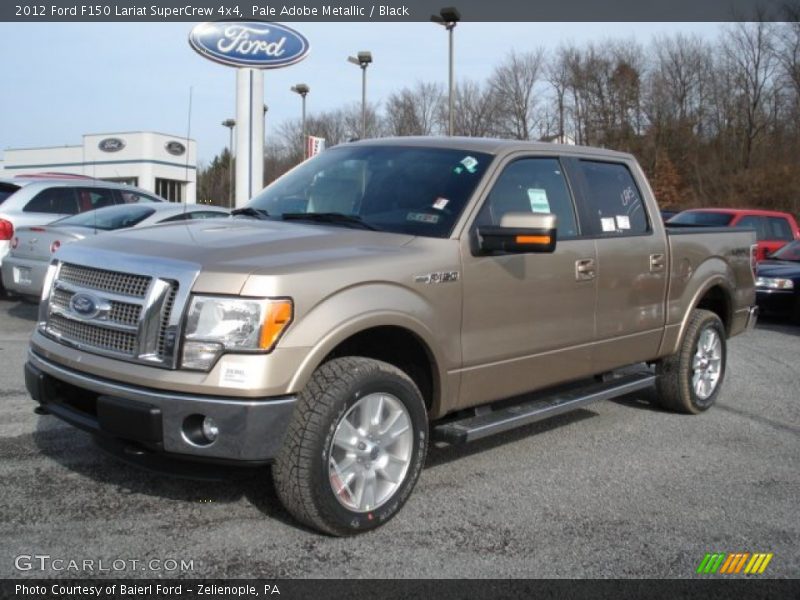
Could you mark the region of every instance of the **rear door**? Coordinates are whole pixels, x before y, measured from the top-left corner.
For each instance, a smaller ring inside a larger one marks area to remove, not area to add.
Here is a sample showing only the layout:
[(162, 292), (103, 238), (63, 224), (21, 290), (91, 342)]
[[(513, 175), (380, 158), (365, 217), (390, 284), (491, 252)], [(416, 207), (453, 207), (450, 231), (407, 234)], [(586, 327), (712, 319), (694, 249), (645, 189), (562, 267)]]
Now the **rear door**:
[[(594, 240), (583, 236), (579, 227), (572, 195), (561, 162), (557, 157), (522, 155), (508, 157), (491, 183), (467, 235), (462, 235), (463, 295), (461, 407), (509, 396), (593, 373), (591, 343), (595, 337), (594, 317), (596, 285), (592, 270), (596, 261)], [(497, 225), (507, 212), (549, 212), (557, 215), (557, 244), (554, 254), (503, 254), (481, 255), (475, 248), (476, 228), (485, 224)]]
[(566, 161), (569, 174), (580, 197), (582, 229), (595, 240), (597, 259), (596, 345), (594, 354), (596, 369), (600, 372), (656, 356), (665, 324), (665, 298), (667, 286), (667, 255), (666, 238), (658, 215), (650, 215), (637, 179), (640, 175), (637, 165), (624, 161), (577, 159)]

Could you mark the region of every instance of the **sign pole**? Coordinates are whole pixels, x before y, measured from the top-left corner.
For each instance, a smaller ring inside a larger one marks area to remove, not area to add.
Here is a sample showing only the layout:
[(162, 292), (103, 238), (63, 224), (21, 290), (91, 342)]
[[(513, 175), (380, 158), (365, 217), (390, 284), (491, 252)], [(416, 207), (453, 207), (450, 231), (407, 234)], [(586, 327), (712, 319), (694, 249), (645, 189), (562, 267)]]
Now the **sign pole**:
[(264, 133), (264, 102), (263, 73), (260, 69), (240, 68), (237, 72), (236, 99), (236, 187), (235, 204), (237, 208), (245, 205), (263, 187)]

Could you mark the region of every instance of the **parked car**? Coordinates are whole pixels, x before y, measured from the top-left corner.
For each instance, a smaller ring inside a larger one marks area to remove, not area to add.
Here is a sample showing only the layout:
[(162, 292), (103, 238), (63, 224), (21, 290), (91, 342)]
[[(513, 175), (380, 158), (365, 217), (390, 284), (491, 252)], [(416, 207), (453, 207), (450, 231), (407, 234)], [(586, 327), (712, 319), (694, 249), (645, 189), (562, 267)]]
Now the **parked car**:
[(642, 170), (632, 155), (599, 149), (499, 140), (412, 137), (339, 144), (285, 174), (225, 221), (126, 230), (62, 247), (51, 266), (25, 369), (26, 386), (40, 411), (92, 432), (104, 447), (131, 461), (154, 465), (159, 459), (251, 465), (271, 463), (278, 497), (297, 520), (331, 535), (351, 535), (379, 527), (400, 511), (421, 473), (430, 440), (456, 445), (655, 385), (657, 402), (666, 409), (695, 414), (710, 409), (719, 395), (726, 370), (726, 341), (755, 323), (755, 234), (749, 230), (665, 229)]
[(664, 209), (660, 210), (661, 217), (664, 222), (666, 222), (680, 212), (680, 211), (675, 210)]
[(162, 203), (149, 202), (143, 203), (116, 205), (85, 212), (58, 220), (45, 226), (19, 227), (10, 243), (10, 251), (1, 265), (3, 286), (11, 293), (36, 298), (40, 296), (48, 266), (55, 252), (64, 245), (98, 234), (133, 227), (142, 227), (154, 224), (211, 218), (227, 217), (230, 213), (227, 209), (206, 205)]
[(787, 243), (800, 238), (800, 230), (797, 222), (793, 215), (779, 211), (748, 209), (718, 209), (691, 209), (683, 211), (670, 219), (667, 223), (685, 226), (730, 227), (752, 228), (756, 230), (758, 245), (758, 254), (756, 258), (760, 261), (766, 259), (769, 254), (777, 250)]
[[(162, 198), (135, 187), (81, 176), (52, 173), (20, 176), (10, 178), (0, 178), (0, 266), (7, 254), (16, 229), (20, 227), (43, 225), (63, 217), (106, 206), (126, 203), (149, 202), (165, 202)], [(2, 282), (0, 283), (0, 296), (4, 294)]]
[(800, 241), (795, 241), (784, 246), (758, 265), (756, 282), (757, 302), (762, 311), (783, 316), (788, 316), (796, 323), (800, 324)]

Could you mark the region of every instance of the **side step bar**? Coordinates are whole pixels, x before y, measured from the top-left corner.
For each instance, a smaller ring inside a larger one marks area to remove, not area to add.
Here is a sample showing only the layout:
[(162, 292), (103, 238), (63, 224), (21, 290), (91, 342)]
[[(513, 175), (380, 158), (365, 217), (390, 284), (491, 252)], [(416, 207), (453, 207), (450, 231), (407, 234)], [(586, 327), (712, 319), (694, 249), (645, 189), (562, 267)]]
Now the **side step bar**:
[(444, 423), (433, 428), (433, 437), (434, 441), (456, 444), (468, 442), (506, 431), (580, 408), (592, 402), (610, 399), (653, 386), (656, 378), (651, 371), (640, 371), (617, 376), (605, 381), (597, 382), (564, 391), (541, 393), (522, 403), (493, 410), (458, 420)]

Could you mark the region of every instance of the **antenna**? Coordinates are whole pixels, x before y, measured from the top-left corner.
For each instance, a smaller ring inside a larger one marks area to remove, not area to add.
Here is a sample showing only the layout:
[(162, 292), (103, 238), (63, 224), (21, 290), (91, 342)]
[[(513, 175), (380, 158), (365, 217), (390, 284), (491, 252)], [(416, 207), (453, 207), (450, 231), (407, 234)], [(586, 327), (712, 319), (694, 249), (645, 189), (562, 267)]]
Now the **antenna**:
[[(189, 94), (188, 112), (187, 123), (186, 148), (185, 175), (187, 196), (188, 194), (188, 188), (189, 180), (188, 173), (189, 169), (190, 151), (191, 120), (192, 110), (192, 105), (193, 87), (190, 85)], [(184, 211), (184, 215), (187, 211), (187, 198), (183, 197)]]

